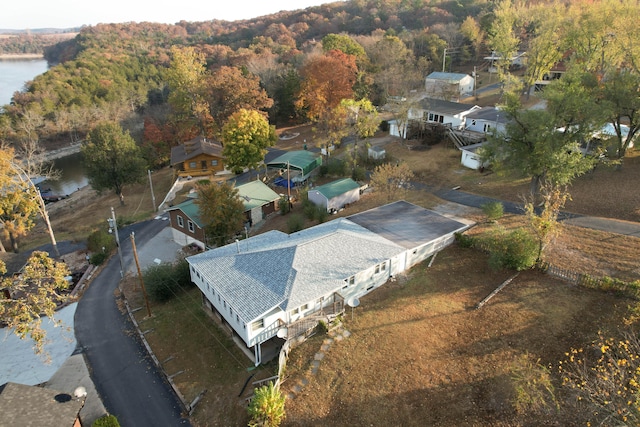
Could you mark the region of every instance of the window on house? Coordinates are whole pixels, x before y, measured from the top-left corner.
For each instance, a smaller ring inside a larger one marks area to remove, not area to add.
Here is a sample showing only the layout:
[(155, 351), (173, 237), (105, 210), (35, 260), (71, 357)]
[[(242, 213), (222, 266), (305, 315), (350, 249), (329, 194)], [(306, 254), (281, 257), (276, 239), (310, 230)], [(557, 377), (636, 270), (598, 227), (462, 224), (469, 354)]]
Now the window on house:
[(296, 308), (292, 310), (291, 309), (290, 313), (292, 316), (295, 315), (299, 314), (299, 308)]
[(444, 116), (440, 115), (438, 119), (439, 124), (440, 123), (443, 123)]
[(227, 301), (223, 301), (223, 307), (226, 308), (227, 307), (226, 302)]
[(189, 220), (188, 223), (188, 230), (193, 233), (195, 232), (194, 222), (193, 224), (193, 222)]
[(375, 268), (374, 274), (378, 274), (380, 271), (380, 265), (376, 265)]
[(491, 125), (489, 124), (485, 124), (484, 127), (484, 132), (487, 132), (491, 129)]
[(211, 166), (218, 166), (218, 160), (211, 160)]
[(239, 317), (236, 313), (236, 322), (239, 322)]
[(207, 169), (207, 162), (206, 160), (202, 160), (201, 163), (202, 170), (203, 169)]
[(264, 327), (264, 319), (259, 319), (251, 324), (251, 330), (254, 331), (255, 331)]
[(429, 113), (428, 116), (428, 120), (431, 121), (435, 121), (434, 119), (434, 115), (433, 113)]
[(193, 161), (194, 162), (189, 162), (189, 168), (194, 169), (197, 167), (197, 162)]
[(350, 276), (352, 277), (349, 277), (348, 281), (349, 285), (354, 285), (355, 281), (355, 276)]
[(201, 276), (200, 275), (199, 271), (197, 271), (196, 274), (199, 279), (200, 279)]
[(476, 126), (476, 120), (471, 120), (471, 124), (472, 126)]
[(301, 311), (304, 311), (308, 309), (308, 304), (305, 304), (301, 306)]
[(179, 227), (183, 228), (184, 226), (184, 220), (182, 216), (178, 215), (177, 218), (177, 223)]

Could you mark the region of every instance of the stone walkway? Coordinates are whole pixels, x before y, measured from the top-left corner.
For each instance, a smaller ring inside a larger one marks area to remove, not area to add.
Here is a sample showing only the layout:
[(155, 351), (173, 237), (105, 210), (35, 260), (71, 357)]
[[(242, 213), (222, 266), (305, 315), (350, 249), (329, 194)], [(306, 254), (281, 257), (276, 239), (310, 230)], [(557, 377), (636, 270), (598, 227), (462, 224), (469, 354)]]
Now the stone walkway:
[(351, 334), (348, 330), (344, 329), (343, 325), (340, 326), (332, 330), (327, 333), (328, 337), (324, 339), (320, 349), (316, 354), (309, 370), (291, 389), (287, 395), (287, 399), (293, 399), (304, 390), (304, 388), (310, 383), (309, 376), (316, 375), (326, 354), (334, 343), (339, 342), (351, 336)]

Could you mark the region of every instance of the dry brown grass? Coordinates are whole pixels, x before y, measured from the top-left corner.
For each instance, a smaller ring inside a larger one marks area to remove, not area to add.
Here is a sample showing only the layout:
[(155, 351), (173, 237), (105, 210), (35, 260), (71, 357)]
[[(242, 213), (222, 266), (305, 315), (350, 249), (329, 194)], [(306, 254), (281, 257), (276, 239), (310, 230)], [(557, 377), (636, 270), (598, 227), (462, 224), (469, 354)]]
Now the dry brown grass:
[[(111, 217), (110, 207), (114, 208), (119, 221), (128, 223), (150, 218), (157, 214), (153, 210), (152, 198), (148, 178), (141, 183), (124, 187), (125, 205), (121, 206), (118, 197), (111, 192), (105, 192), (100, 195), (94, 190), (87, 186), (71, 194), (69, 198), (50, 204), (47, 208), (54, 232), (58, 241), (68, 240), (77, 241), (82, 241), (93, 231), (100, 227), (108, 228), (106, 220)], [(160, 204), (174, 182), (173, 169), (165, 168), (152, 174), (153, 188), (156, 199), (156, 205)], [(44, 224), (40, 221), (33, 231), (22, 241), (22, 250), (36, 247), (49, 242)]]
[(525, 272), (480, 310), (474, 310), (473, 306), (512, 273), (488, 270), (486, 258), (474, 251), (453, 246), (441, 253), (431, 269), (422, 264), (411, 271), (407, 280), (388, 284), (362, 299), (353, 319), (349, 312), (344, 318), (345, 325), (353, 336), (333, 345), (321, 363), (319, 372), (314, 377), (308, 373), (309, 355), (319, 350), (318, 340), (294, 350), (288, 366), (288, 377), (284, 386), (287, 392), (305, 376), (311, 381), (300, 394), (287, 402), (287, 426), (398, 425), (540, 425), (557, 421), (560, 425), (576, 422), (575, 414), (561, 412), (545, 418), (534, 414), (516, 414), (513, 406), (514, 390), (510, 377), (510, 366), (522, 355), (528, 353), (543, 364), (555, 364), (569, 347), (582, 345), (590, 340), (592, 331), (614, 329), (626, 311), (627, 300), (595, 291), (572, 287), (535, 272)]

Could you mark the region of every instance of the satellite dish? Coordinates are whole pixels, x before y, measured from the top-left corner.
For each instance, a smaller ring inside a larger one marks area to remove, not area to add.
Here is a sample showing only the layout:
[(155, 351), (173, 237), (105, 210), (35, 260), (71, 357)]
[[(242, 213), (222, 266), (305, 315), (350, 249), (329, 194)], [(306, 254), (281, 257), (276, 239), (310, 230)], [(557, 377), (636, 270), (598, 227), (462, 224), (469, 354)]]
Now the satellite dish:
[(277, 331), (276, 335), (278, 338), (282, 338), (283, 339), (287, 337), (288, 332), (287, 328), (281, 328)]
[(78, 386), (74, 391), (74, 396), (79, 399), (87, 396), (87, 392), (85, 388), (86, 387)]
[(360, 302), (358, 298), (356, 297), (350, 298), (352, 299), (347, 300), (347, 305), (353, 308), (359, 306)]

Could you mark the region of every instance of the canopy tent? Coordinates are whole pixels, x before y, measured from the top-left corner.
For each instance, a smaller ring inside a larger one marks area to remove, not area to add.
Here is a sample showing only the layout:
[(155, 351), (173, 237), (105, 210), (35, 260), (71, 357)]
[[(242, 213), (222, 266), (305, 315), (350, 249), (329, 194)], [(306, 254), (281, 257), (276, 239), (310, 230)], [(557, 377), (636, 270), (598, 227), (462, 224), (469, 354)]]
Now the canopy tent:
[(292, 176), (292, 180), (297, 182), (306, 180), (311, 172), (322, 164), (322, 158), (316, 154), (305, 150), (299, 151), (291, 151), (286, 153), (267, 163), (267, 167), (285, 170), (289, 169), (296, 176)]

